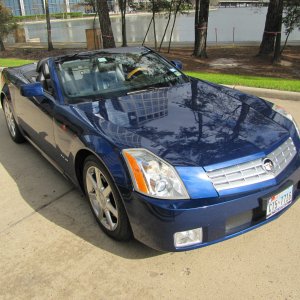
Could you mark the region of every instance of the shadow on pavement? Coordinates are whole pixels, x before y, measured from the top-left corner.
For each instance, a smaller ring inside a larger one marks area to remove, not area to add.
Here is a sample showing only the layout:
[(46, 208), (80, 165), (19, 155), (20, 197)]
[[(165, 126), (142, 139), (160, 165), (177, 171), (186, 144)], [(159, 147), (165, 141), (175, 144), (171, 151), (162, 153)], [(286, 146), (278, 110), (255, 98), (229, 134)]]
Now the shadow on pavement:
[[(98, 226), (90, 210), (88, 203), (83, 195), (40, 155), (38, 151), (28, 143), (19, 145), (14, 143), (10, 138), (7, 130), (2, 109), (0, 107), (0, 163), (5, 169), (16, 184), (21, 196), (20, 201), (23, 200), (37, 213), (41, 215), (50, 221), (76, 235), (91, 244), (115, 255), (128, 259), (142, 259), (159, 255), (162, 253), (147, 247), (134, 239), (128, 242), (118, 242), (111, 239), (104, 234)], [(6, 229), (0, 228), (0, 232), (18, 224), (31, 217), (32, 213), (27, 215), (15, 216), (12, 209), (10, 224)]]

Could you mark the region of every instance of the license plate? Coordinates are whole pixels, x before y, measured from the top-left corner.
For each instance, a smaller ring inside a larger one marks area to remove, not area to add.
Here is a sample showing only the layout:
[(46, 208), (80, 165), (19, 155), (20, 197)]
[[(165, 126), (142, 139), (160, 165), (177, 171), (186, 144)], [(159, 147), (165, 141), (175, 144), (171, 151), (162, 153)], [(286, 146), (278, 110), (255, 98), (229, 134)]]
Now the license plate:
[(268, 218), (274, 215), (286, 207), (292, 202), (293, 194), (293, 185), (291, 185), (291, 186), (284, 190), (278, 194), (271, 197), (268, 201), (267, 205), (266, 218)]

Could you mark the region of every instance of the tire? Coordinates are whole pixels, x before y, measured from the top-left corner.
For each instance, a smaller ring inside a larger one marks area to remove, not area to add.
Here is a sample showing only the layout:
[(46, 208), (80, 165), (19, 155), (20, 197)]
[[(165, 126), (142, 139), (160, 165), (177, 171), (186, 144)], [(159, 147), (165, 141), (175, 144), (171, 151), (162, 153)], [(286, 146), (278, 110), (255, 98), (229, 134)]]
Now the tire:
[(125, 209), (118, 191), (110, 175), (102, 163), (94, 156), (89, 156), (85, 159), (83, 171), (83, 182), (86, 195), (91, 209), (100, 227), (106, 234), (114, 239), (121, 241), (127, 241), (132, 237), (132, 233), (129, 221)]
[(8, 99), (5, 95), (2, 102), (2, 105), (8, 130), (11, 137), (14, 142), (20, 144), (18, 143), (23, 143), (25, 142), (25, 138), (24, 137), (20, 131), (18, 126), (13, 115), (10, 101)]

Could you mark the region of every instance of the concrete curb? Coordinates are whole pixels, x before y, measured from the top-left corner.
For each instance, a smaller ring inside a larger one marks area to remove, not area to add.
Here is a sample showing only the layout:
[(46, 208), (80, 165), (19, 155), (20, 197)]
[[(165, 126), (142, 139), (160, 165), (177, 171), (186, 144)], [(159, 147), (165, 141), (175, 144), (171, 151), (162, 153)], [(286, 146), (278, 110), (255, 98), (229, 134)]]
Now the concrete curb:
[(298, 92), (293, 92), (276, 90), (260, 88), (247, 87), (243, 86), (230, 86), (226, 85), (226, 86), (234, 89), (239, 90), (242, 92), (264, 98), (278, 99), (281, 100), (300, 101), (300, 93)]

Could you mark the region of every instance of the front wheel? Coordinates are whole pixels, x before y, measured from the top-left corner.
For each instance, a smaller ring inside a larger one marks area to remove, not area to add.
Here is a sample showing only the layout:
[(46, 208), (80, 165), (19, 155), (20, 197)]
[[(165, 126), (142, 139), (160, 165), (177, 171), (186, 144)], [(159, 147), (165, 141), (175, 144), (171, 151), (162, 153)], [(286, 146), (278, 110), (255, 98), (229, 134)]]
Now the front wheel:
[(92, 211), (99, 225), (104, 232), (111, 237), (117, 240), (128, 240), (131, 238), (132, 234), (128, 218), (118, 191), (111, 177), (101, 162), (93, 156), (90, 156), (86, 158), (83, 171), (83, 177), (85, 192), (89, 202)]
[(9, 131), (9, 133), (13, 141), (17, 143), (22, 143), (25, 141), (24, 137), (20, 131), (13, 115), (11, 107), (9, 102), (6, 96), (5, 96), (3, 100), (3, 108), (5, 116), (6, 123)]

